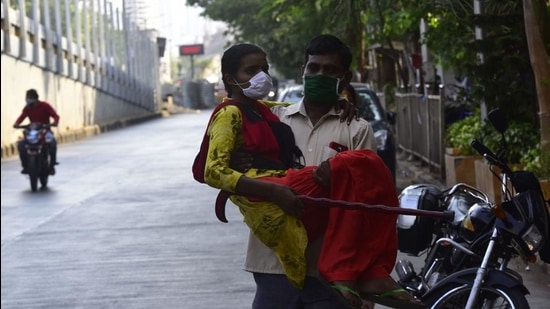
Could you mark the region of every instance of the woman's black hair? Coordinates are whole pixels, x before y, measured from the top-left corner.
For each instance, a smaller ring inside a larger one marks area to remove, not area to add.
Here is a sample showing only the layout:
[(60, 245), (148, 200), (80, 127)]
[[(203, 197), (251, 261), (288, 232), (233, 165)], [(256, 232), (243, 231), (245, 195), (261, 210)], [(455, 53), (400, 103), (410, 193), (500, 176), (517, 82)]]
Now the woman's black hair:
[(30, 89), (28, 90), (27, 90), (26, 94), (26, 98), (33, 99), (38, 99), (39, 97), (37, 91), (34, 89)]
[(222, 78), (224, 85), (226, 92), (227, 90), (228, 98), (232, 96), (231, 86), (227, 84), (224, 78), (225, 74), (236, 75), (241, 64), (241, 60), (246, 56), (250, 54), (261, 53), (266, 55), (265, 51), (261, 48), (252, 44), (243, 43), (234, 45), (225, 51), (222, 57), (221, 62), (221, 68)]
[(304, 64), (308, 63), (310, 55), (323, 55), (335, 53), (339, 55), (342, 65), (345, 70), (349, 70), (351, 64), (352, 58), (352, 54), (350, 48), (339, 39), (332, 35), (327, 34), (323, 34), (316, 37), (311, 40), (306, 48), (305, 55), (305, 59)]

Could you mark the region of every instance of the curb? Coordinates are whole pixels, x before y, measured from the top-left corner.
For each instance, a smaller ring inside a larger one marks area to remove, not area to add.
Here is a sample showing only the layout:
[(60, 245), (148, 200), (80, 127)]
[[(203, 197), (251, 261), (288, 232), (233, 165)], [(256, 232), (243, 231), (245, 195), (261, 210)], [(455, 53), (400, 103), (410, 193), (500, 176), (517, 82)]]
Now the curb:
[[(79, 140), (85, 139), (92, 136), (117, 129), (137, 124), (154, 119), (164, 117), (167, 115), (162, 112), (163, 111), (143, 116), (125, 118), (101, 125), (97, 124), (88, 126), (68, 132), (64, 132), (56, 136), (58, 144), (73, 142)], [(12, 143), (7, 145), (3, 145), (1, 158), (3, 159), (18, 155), (17, 147), (17, 143)]]

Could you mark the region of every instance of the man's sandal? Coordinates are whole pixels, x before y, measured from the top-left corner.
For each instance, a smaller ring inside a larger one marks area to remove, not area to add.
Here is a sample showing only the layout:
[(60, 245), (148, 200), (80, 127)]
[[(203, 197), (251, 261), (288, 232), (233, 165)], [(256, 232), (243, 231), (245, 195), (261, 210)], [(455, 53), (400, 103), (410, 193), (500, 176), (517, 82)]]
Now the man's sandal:
[[(337, 295), (340, 300), (348, 305), (350, 309), (363, 309), (364, 307), (362, 303), (362, 299), (360, 293), (355, 290), (345, 285), (331, 284), (331, 288), (334, 289)], [(352, 299), (346, 298), (342, 292), (346, 292), (352, 295), (356, 298), (357, 303), (354, 303)]]
[(407, 293), (407, 291), (402, 288), (398, 288), (393, 290), (379, 294), (362, 294), (360, 295), (362, 299), (368, 300), (378, 304), (393, 308), (400, 309), (423, 309), (428, 308), (419, 301), (412, 300), (400, 299), (393, 297), (397, 294), (402, 293)]

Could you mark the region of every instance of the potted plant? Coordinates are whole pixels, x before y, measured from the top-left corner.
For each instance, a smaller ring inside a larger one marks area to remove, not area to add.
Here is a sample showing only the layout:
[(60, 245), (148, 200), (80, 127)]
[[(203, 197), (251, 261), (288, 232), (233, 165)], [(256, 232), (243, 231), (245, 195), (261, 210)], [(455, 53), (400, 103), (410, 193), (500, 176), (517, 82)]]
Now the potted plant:
[(465, 183), (476, 187), (476, 180), (474, 162), (480, 158), (475, 151), (470, 145), (473, 139), (479, 139), (482, 126), (480, 116), (476, 114), (465, 118), (453, 123), (446, 129), (445, 142), (446, 147), (445, 158), (446, 185), (449, 187), (457, 183)]

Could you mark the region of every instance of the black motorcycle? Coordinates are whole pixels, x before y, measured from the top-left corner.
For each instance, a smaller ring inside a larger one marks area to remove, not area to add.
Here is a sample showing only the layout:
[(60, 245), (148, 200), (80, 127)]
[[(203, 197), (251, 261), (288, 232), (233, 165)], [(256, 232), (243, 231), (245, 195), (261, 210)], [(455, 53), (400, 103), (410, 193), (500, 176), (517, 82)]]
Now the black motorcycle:
[(506, 150), (504, 136), (507, 126), (504, 116), (499, 110), (493, 110), (488, 115), (489, 121), (502, 136), (501, 148), (496, 155), (478, 141), (473, 141), (472, 145), (489, 163), (492, 171), (495, 165), (502, 171), (502, 176), (493, 172), (502, 181), (502, 195), (506, 200), (501, 204), (491, 203), (483, 192), (465, 184), (458, 184), (445, 191), (431, 185), (416, 185), (405, 188), (400, 197), (401, 207), (422, 209), (436, 211), (454, 211), (456, 217), (451, 221), (437, 221), (427, 217), (398, 216), (399, 251), (417, 255), (427, 248), (425, 263), (419, 274), (415, 273), (411, 261), (399, 260), (395, 267), (401, 285), (431, 308), (529, 308), (525, 295), (529, 292), (522, 283), (521, 275), (507, 268), (511, 259), (520, 256), (525, 263), (536, 261), (536, 254), (545, 244), (548, 233), (549, 216), (538, 180), (530, 171), (512, 171), (503, 160)]
[(32, 191), (37, 191), (38, 187), (38, 182), (39, 180), (42, 188), (46, 188), (48, 183), (48, 179), (50, 175), (50, 167), (49, 142), (49, 138), (48, 134), (50, 126), (49, 124), (32, 123), (30, 124), (17, 127), (24, 129), (23, 141), (25, 148), (27, 158), (26, 167), (30, 181), (30, 184)]

